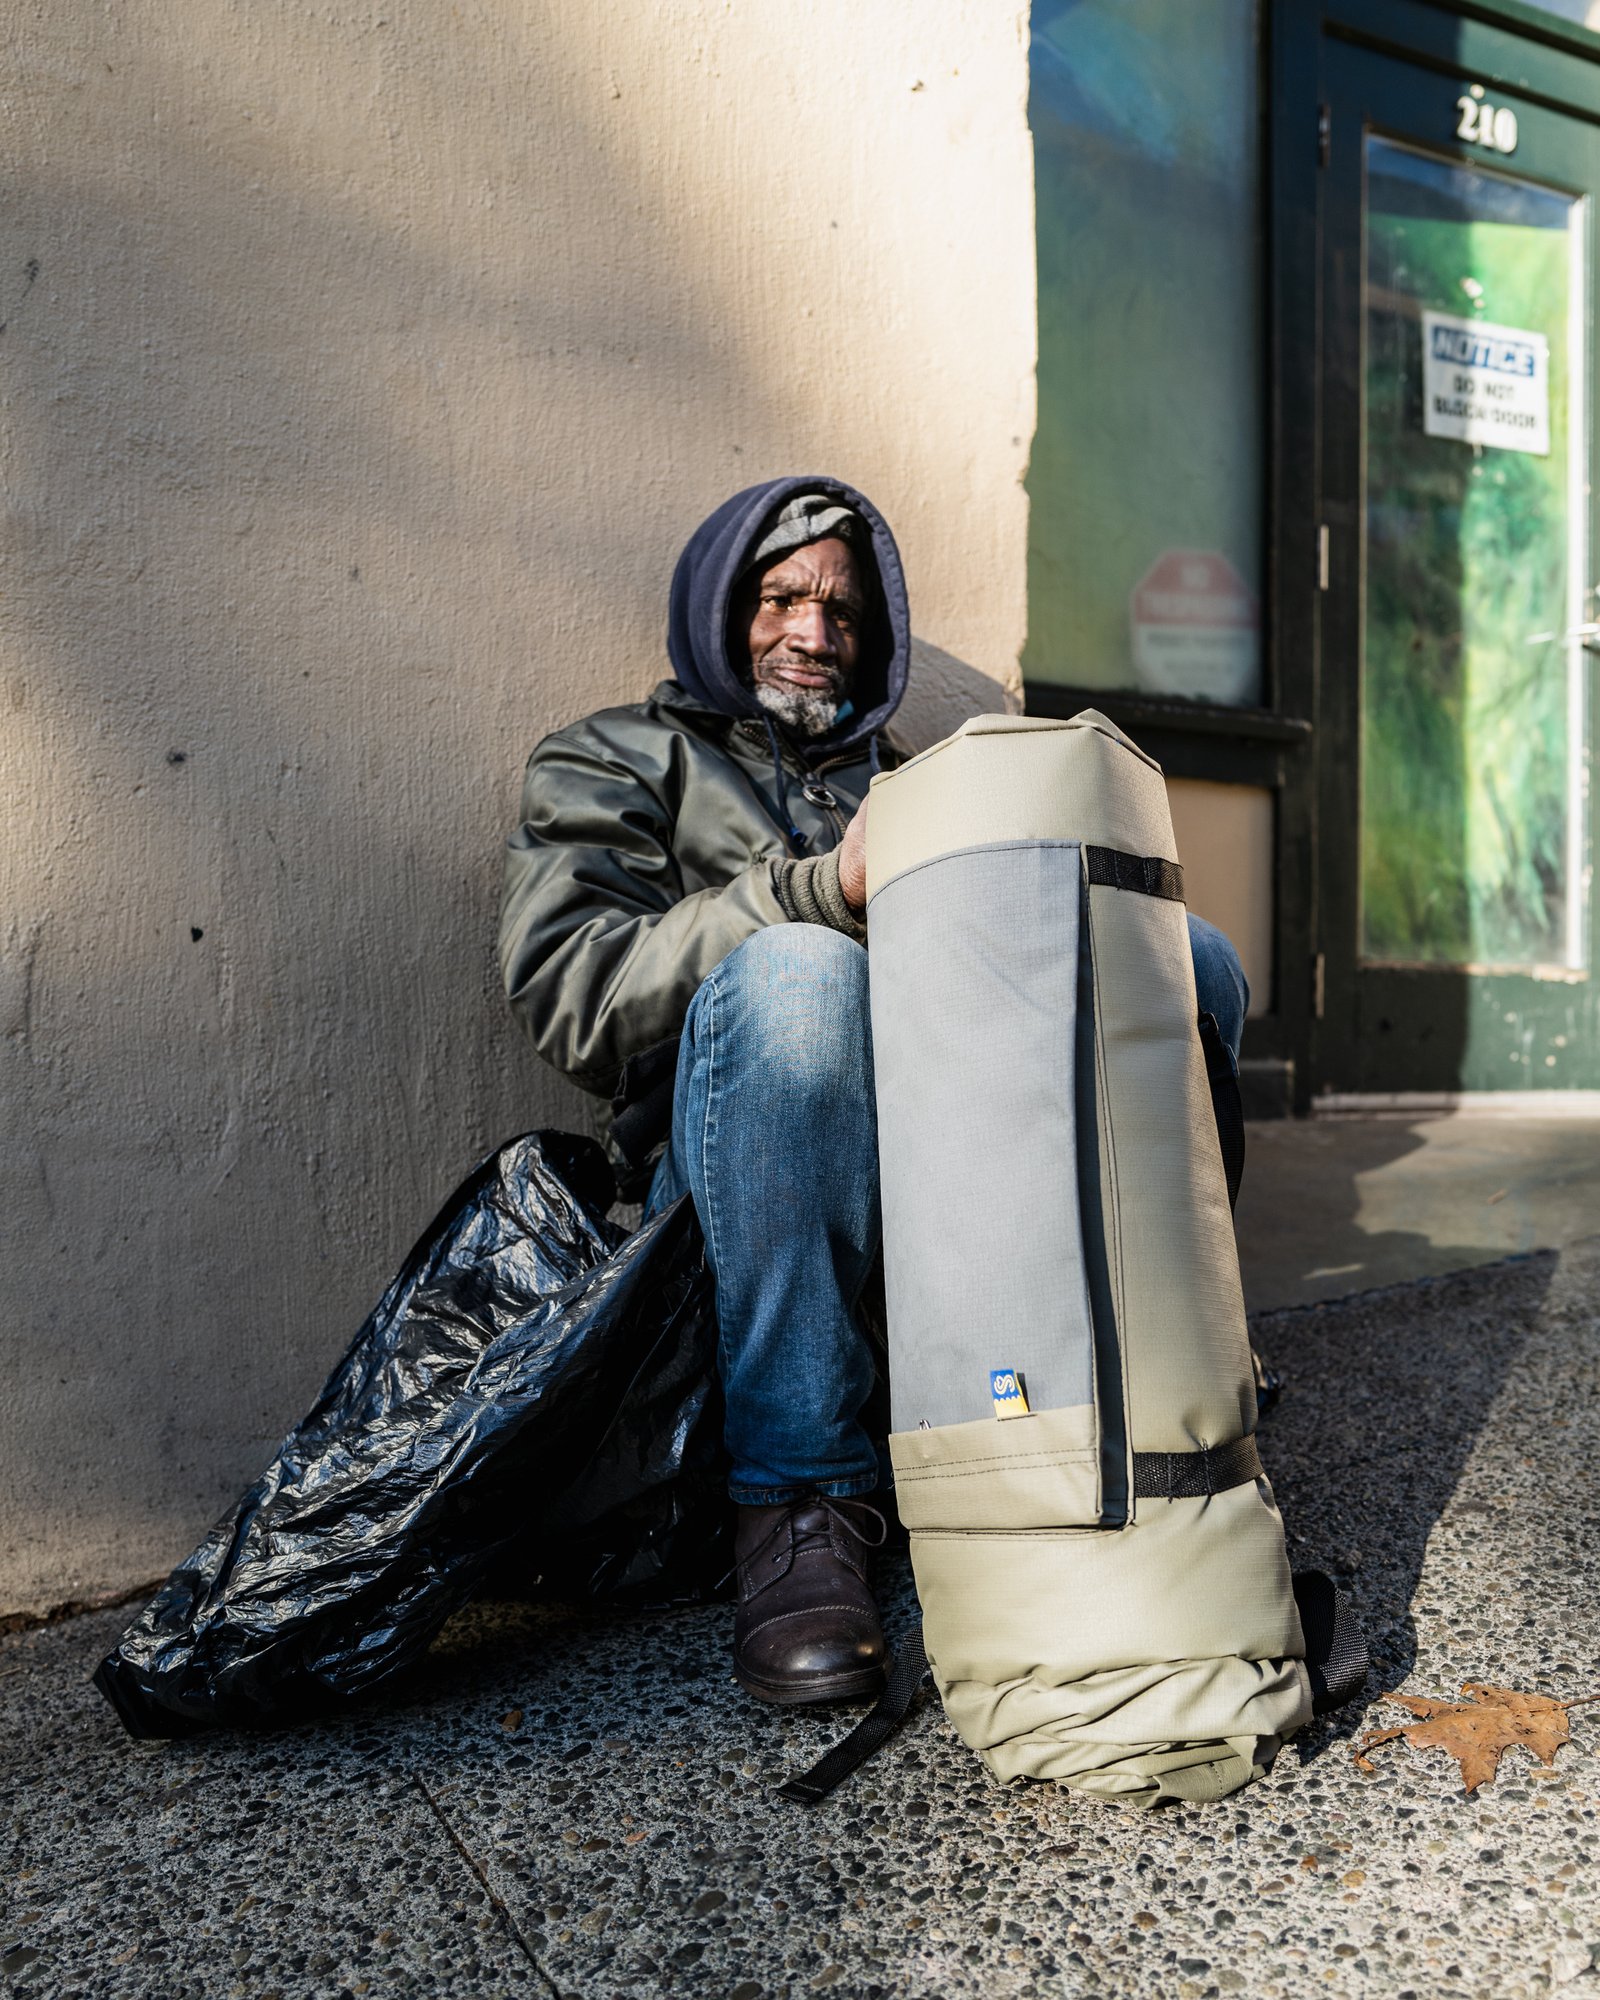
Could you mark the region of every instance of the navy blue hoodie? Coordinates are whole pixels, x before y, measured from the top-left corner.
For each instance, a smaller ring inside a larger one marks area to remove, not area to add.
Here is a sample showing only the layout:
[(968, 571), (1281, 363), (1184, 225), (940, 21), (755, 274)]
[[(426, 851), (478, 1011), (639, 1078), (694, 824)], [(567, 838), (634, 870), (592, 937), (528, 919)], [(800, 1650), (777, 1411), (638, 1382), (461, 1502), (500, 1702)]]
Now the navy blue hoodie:
[(763, 527), (781, 505), (798, 493), (821, 492), (853, 508), (869, 526), (879, 589), (869, 591), (872, 607), (863, 636), (850, 710), (827, 735), (798, 746), (812, 763), (865, 749), (896, 711), (904, 692), (910, 657), (910, 620), (901, 557), (889, 527), (871, 501), (850, 485), (829, 476), (780, 477), (742, 490), (718, 507), (691, 536), (675, 568), (670, 594), (668, 652), (677, 681), (693, 697), (723, 714), (761, 718), (764, 713), (730, 655), (727, 632), (731, 599)]

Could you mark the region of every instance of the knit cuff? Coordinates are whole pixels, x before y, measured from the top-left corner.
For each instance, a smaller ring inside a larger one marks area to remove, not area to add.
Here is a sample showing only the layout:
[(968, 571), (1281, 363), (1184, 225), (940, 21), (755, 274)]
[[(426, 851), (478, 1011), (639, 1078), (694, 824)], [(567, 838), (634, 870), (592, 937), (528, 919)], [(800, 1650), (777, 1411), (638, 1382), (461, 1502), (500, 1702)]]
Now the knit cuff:
[(839, 880), (839, 857), (836, 850), (799, 860), (782, 860), (774, 863), (774, 886), (778, 899), (790, 921), (818, 924), (838, 931), (864, 945), (867, 939), (865, 915), (854, 910), (846, 900)]

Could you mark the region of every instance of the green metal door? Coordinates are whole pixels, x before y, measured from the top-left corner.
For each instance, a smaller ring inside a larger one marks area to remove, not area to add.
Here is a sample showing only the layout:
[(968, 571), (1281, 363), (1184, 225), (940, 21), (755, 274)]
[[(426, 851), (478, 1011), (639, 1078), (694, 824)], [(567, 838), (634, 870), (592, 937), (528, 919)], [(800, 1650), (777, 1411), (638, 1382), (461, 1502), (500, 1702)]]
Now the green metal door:
[(1600, 131), (1583, 119), (1505, 90), (1343, 42), (1324, 45), (1326, 161), (1322, 173), (1317, 866), (1320, 987), (1313, 1065), (1319, 1091), (1375, 1093), (1600, 1086), (1600, 1029), (1592, 970), (1595, 930), (1590, 752), (1599, 614), (1590, 485), (1595, 406), (1590, 356)]

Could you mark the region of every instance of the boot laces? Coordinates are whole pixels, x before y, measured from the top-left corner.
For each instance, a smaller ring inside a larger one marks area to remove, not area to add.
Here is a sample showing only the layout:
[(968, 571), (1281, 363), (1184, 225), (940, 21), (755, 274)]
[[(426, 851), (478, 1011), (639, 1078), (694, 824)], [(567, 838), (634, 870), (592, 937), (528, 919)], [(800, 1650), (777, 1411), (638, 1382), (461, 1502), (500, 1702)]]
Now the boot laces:
[[(817, 1493), (793, 1504), (795, 1510), (819, 1506), (836, 1525), (871, 1549), (881, 1548), (888, 1538), (888, 1524), (882, 1513), (868, 1502), (858, 1499), (839, 1499)], [(828, 1539), (828, 1529), (815, 1527), (794, 1535), (793, 1552), (796, 1556), (806, 1548)], [(783, 1561), (786, 1551), (780, 1550), (771, 1557), (774, 1564)], [(869, 1533), (869, 1524), (876, 1524), (876, 1535)], [(869, 1517), (867, 1522), (858, 1522), (857, 1516)]]
[[(805, 1496), (791, 1504), (790, 1515), (803, 1508), (820, 1507), (837, 1524), (870, 1549), (883, 1548), (890, 1530), (885, 1516), (875, 1507), (862, 1499), (836, 1498), (818, 1493)], [(827, 1530), (816, 1528), (795, 1536), (793, 1546), (795, 1556), (825, 1539)], [(734, 1577), (742, 1565), (736, 1561), (714, 1586), (719, 1589)], [(770, 1558), (774, 1565), (781, 1563), (790, 1551), (780, 1548)], [(744, 1561), (753, 1562), (759, 1555), (759, 1544)], [(777, 1536), (781, 1523), (774, 1526), (769, 1539)], [(866, 1520), (858, 1521), (855, 1516), (865, 1516)], [(869, 1531), (875, 1523), (876, 1535)]]

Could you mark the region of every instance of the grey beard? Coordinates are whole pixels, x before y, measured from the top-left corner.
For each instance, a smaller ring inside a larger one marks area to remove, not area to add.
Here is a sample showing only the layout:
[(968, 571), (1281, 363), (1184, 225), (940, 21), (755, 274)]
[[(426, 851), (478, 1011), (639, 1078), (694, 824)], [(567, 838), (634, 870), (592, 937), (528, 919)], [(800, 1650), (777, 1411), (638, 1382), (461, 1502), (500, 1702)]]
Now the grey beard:
[(753, 689), (756, 700), (763, 710), (796, 735), (811, 739), (820, 738), (830, 730), (838, 719), (841, 702), (837, 690), (785, 688), (769, 684), (756, 684)]

